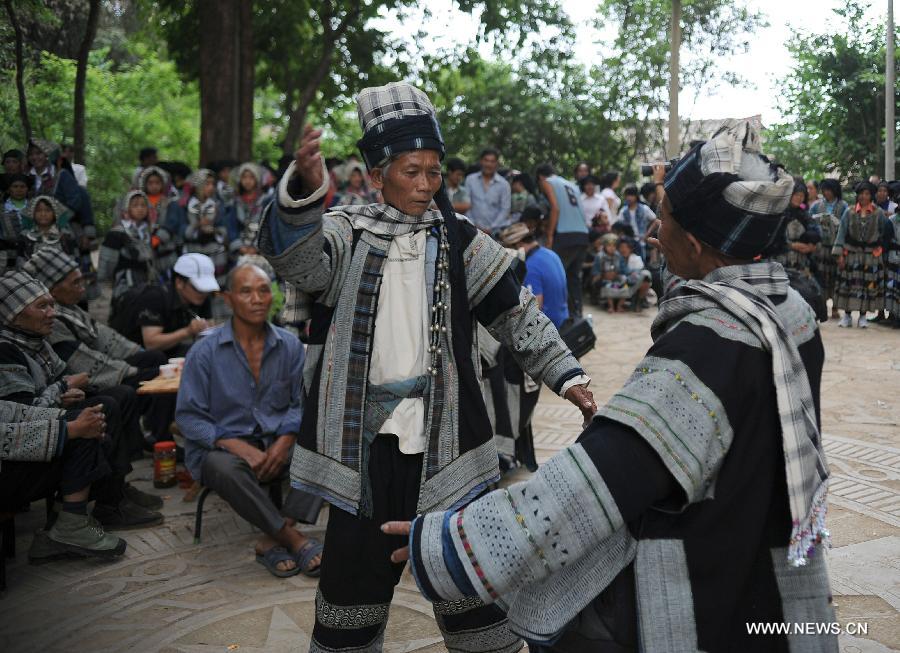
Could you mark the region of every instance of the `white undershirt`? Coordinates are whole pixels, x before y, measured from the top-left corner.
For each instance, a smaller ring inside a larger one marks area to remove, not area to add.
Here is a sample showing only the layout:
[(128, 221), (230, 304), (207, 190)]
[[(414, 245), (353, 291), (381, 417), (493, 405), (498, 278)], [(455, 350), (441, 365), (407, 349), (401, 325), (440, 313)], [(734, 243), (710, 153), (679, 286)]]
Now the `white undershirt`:
[[(425, 259), (426, 231), (393, 238), (388, 251), (388, 258), (383, 269), (383, 278), (378, 300), (368, 382), (376, 384), (405, 380), (425, 373), (425, 348), (428, 341), (429, 316), (426, 294)], [(417, 454), (425, 451), (425, 406), (423, 398), (402, 400), (378, 433), (397, 435), (400, 449), (403, 454)]]

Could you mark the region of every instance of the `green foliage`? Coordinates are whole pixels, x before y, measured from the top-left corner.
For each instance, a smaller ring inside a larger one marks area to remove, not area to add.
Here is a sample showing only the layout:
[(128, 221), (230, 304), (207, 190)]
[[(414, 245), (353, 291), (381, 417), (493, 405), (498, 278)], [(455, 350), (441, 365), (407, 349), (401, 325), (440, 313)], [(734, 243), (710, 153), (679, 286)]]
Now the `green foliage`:
[[(158, 146), (162, 158), (179, 159), (193, 164), (198, 157), (199, 99), (196, 84), (181, 82), (172, 62), (161, 60), (148, 49), (135, 45), (136, 63), (113, 69), (103, 49), (92, 52), (88, 68), (86, 98), (87, 167), (91, 194), (98, 223), (102, 230), (109, 226), (115, 201), (128, 189), (140, 147), (151, 145)], [(58, 141), (70, 140), (72, 136), (72, 90), (74, 86), (75, 62), (43, 53), (41, 67), (28, 69), (29, 107), (35, 135)], [(11, 72), (4, 71), (0, 91), (0, 140), (4, 148), (23, 147), (24, 139), (17, 111), (17, 104)]]
[[(837, 174), (844, 180), (865, 178), (874, 173), (881, 174), (884, 168), (884, 75), (886, 32), (885, 25), (866, 19), (866, 5), (853, 0), (835, 12), (834, 28), (823, 34), (796, 33), (788, 47), (797, 61), (792, 74), (780, 84), (780, 108), (787, 120), (772, 127), (766, 135), (767, 149), (794, 174), (819, 179), (824, 173)], [(896, 89), (895, 105), (900, 105), (900, 89)], [(900, 44), (900, 28), (896, 41)]]

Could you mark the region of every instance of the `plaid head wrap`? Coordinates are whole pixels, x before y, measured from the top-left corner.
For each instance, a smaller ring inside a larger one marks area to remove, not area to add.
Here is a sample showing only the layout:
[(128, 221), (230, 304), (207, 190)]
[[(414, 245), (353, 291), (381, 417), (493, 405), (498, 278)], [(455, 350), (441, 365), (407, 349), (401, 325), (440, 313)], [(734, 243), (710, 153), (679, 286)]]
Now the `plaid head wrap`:
[(54, 197), (47, 195), (39, 195), (29, 202), (23, 211), (23, 215), (28, 218), (33, 220), (35, 210), (38, 204), (43, 201), (50, 205), (52, 211), (53, 211), (55, 220), (58, 221), (60, 217), (68, 211), (68, 208), (60, 202)]
[(772, 164), (759, 150), (759, 136), (755, 128), (745, 121), (728, 121), (709, 141), (695, 145), (666, 175), (665, 188), (674, 217), (683, 228), (711, 247), (729, 256), (741, 259), (751, 259), (765, 250), (783, 234), (784, 214), (793, 191), (794, 180), (788, 173)]
[(358, 114), (363, 136), (357, 144), (368, 168), (372, 169), (393, 156), (407, 151), (423, 149), (436, 150), (442, 159), (445, 153), (445, 147), (433, 106), (424, 92), (406, 83), (396, 82), (383, 86), (364, 89), (357, 98)]
[(159, 176), (162, 182), (164, 192), (170, 181), (170, 176), (164, 169), (156, 165), (152, 165), (143, 169), (139, 177), (138, 185), (138, 189), (146, 194), (147, 190), (146, 187), (148, 178), (154, 175)]
[(0, 277), (0, 325), (10, 325), (20, 313), (30, 304), (49, 292), (43, 284), (25, 272), (19, 270), (6, 273)]
[(34, 147), (44, 153), (52, 164), (58, 158), (60, 151), (60, 147), (58, 143), (42, 138), (32, 138), (29, 142), (29, 146)]
[(51, 288), (64, 279), (74, 270), (79, 269), (79, 264), (70, 256), (56, 248), (43, 247), (36, 250), (28, 261), (23, 265), (22, 270), (47, 288)]
[(214, 174), (209, 168), (201, 168), (196, 170), (187, 177), (186, 181), (191, 187), (196, 189), (203, 185), (208, 178), (216, 179)]

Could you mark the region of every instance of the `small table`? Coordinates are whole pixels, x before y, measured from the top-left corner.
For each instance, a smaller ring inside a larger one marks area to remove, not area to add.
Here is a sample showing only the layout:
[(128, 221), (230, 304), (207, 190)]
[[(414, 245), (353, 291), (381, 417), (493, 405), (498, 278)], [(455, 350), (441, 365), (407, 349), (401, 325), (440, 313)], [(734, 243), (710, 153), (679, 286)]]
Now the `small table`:
[(141, 382), (137, 392), (138, 395), (152, 395), (177, 394), (180, 384), (181, 374), (177, 374), (177, 376), (166, 378), (159, 376), (148, 381)]

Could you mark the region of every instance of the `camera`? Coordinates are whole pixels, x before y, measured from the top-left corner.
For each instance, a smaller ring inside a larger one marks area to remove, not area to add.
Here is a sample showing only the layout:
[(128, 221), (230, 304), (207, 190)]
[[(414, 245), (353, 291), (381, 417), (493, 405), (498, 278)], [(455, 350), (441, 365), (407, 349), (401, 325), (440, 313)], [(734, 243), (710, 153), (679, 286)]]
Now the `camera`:
[[(652, 164), (646, 163), (641, 165), (641, 175), (645, 177), (650, 177), (653, 173), (653, 166), (658, 164)], [(675, 163), (680, 159), (674, 158), (664, 164), (665, 166), (665, 172), (668, 173), (672, 168)]]

